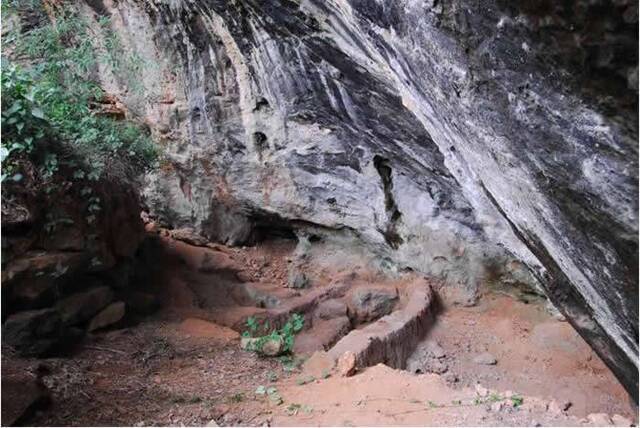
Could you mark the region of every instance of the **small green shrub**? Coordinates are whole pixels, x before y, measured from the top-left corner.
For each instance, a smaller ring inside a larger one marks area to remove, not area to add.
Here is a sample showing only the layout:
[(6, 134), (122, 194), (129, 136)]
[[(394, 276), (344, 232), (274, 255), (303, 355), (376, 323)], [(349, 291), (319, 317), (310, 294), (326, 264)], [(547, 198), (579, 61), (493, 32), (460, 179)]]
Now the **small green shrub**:
[[(41, 1), (3, 1), (3, 24), (7, 21), (6, 15), (17, 17), (22, 24), (11, 30), (3, 40), (11, 59), (3, 57), (1, 67), (2, 97), (2, 143), (0, 147), (0, 159), (2, 167), (2, 181), (20, 182), (24, 175), (25, 162), (35, 165), (38, 180), (55, 184), (54, 176), (60, 173), (73, 182), (97, 181), (102, 178), (133, 179), (144, 171), (157, 165), (158, 152), (147, 130), (133, 121), (119, 120), (102, 115), (94, 107), (102, 101), (104, 94), (90, 74), (100, 61), (105, 62), (104, 55), (100, 55), (99, 40), (89, 29), (88, 23), (65, 5), (55, 8), (53, 21), (44, 11)], [(89, 204), (93, 215), (98, 209), (95, 201)], [(127, 63), (127, 55), (121, 54), (122, 62)]]
[(269, 334), (260, 335), (260, 333), (269, 331), (269, 323), (267, 319), (261, 327), (259, 321), (254, 317), (249, 317), (246, 322), (247, 330), (244, 331), (242, 335), (244, 337), (257, 339), (251, 346), (250, 350), (256, 352), (260, 352), (265, 344), (271, 340), (283, 341), (283, 353), (288, 354), (292, 352), (295, 341), (295, 337), (302, 329), (304, 325), (304, 317), (298, 314), (293, 314), (281, 329), (273, 329)]
[(229, 396), (228, 401), (234, 403), (239, 403), (245, 400), (245, 394), (241, 392)]
[(524, 401), (523, 397), (519, 395), (514, 395), (510, 397), (510, 398), (514, 407), (518, 407), (522, 405)]

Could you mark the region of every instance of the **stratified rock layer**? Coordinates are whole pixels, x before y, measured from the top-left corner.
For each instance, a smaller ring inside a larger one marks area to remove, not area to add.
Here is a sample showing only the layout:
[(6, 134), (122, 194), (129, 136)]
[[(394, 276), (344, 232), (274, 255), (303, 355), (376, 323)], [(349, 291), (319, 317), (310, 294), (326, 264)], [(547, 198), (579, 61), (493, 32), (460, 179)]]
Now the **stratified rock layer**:
[(638, 379), (637, 180), (637, 6), (630, 1), (553, 3), (546, 2), (394, 0), (138, 1), (105, 2), (87, 1), (87, 16), (107, 15), (126, 46), (152, 66), (139, 79), (143, 95), (127, 90), (123, 79), (103, 72), (104, 87), (146, 119), (168, 150), (168, 160), (150, 180), (145, 196), (152, 215), (173, 227), (193, 227), (197, 233), (228, 243), (245, 243), (272, 234), (284, 236), (310, 229), (328, 236), (348, 236), (389, 263), (435, 275), (473, 294), (488, 268), (500, 270), (515, 258), (526, 264), (525, 281), (537, 283), (636, 396)]

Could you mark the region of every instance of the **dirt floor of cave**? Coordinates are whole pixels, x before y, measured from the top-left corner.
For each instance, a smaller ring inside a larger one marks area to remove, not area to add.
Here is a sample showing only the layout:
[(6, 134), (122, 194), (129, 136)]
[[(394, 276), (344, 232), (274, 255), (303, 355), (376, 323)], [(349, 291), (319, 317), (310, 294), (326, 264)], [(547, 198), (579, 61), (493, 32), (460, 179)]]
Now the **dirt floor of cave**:
[[(637, 423), (636, 410), (623, 389), (596, 355), (566, 322), (559, 321), (548, 315), (540, 304), (526, 304), (506, 295), (489, 293), (474, 307), (450, 307), (440, 313), (426, 340), (437, 341), (446, 353), (447, 372), (456, 375), (458, 382), (436, 374), (415, 375), (381, 365), (368, 368), (347, 379), (335, 374), (300, 385), (305, 375), (299, 365), (286, 364), (275, 358), (262, 358), (240, 350), (238, 334), (225, 327), (200, 320), (203, 310), (184, 304), (172, 307), (171, 302), (185, 302), (180, 290), (173, 289), (174, 294), (161, 311), (137, 325), (93, 335), (84, 342), (72, 357), (24, 360), (3, 353), (2, 376), (17, 370), (39, 374), (52, 392), (53, 400), (49, 407), (34, 414), (26, 423), (33, 425), (206, 425), (214, 421), (220, 425), (535, 425), (571, 426), (587, 424), (586, 416), (591, 413), (619, 414)], [(225, 250), (248, 266), (253, 280), (284, 281), (289, 247), (264, 245), (256, 248)], [(514, 408), (512, 399), (496, 400), (479, 396), (477, 383), (496, 392), (489, 397), (504, 396), (506, 390), (523, 396), (523, 405)], [(254, 391), (260, 386), (276, 388), (284, 401), (279, 405)], [(479, 365), (472, 359), (485, 350), (497, 357), (496, 365)], [(572, 403), (567, 412), (555, 411), (554, 406)]]

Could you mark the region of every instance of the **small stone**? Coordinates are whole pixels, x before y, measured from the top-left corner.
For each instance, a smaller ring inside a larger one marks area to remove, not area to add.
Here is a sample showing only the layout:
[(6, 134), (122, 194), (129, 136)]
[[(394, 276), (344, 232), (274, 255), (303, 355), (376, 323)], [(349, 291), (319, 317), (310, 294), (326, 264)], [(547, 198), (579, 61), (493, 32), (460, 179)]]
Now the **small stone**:
[(587, 416), (587, 421), (588, 419), (589, 423), (595, 426), (609, 426), (613, 423), (610, 417), (605, 413), (592, 413)]
[(448, 370), (448, 365), (436, 359), (431, 359), (424, 363), (424, 372), (429, 373), (440, 374), (445, 374)]
[(547, 407), (548, 412), (554, 415), (560, 415), (563, 411), (563, 410), (560, 405), (556, 400), (552, 400), (548, 405), (548, 409)]
[(93, 318), (89, 324), (88, 331), (94, 331), (109, 326), (118, 322), (124, 317), (125, 313), (125, 303), (120, 301), (111, 304), (104, 309)]
[(476, 392), (479, 397), (485, 397), (488, 395), (489, 391), (481, 385), (480, 384), (476, 384), (475, 387)]
[(474, 363), (482, 365), (493, 365), (497, 364), (497, 361), (495, 357), (491, 354), (487, 352), (485, 352), (476, 356), (473, 360)]
[(628, 419), (627, 418), (617, 414), (613, 415), (612, 420), (613, 424), (617, 427), (628, 427), (632, 426), (632, 422)]
[(503, 410), (504, 406), (504, 402), (496, 402), (491, 405), (491, 411), (495, 412), (499, 412)]
[(236, 277), (239, 281), (247, 283), (253, 281), (253, 277), (250, 272), (246, 271), (240, 271), (236, 273)]
[(349, 377), (355, 374), (356, 370), (356, 355), (352, 352), (347, 350), (339, 359), (337, 365), (338, 373), (343, 377)]
[(428, 341), (425, 347), (428, 354), (438, 359), (446, 357), (446, 353), (442, 347), (435, 341)]
[(444, 375), (444, 380), (448, 383), (457, 383), (459, 380), (457, 375), (453, 373), (449, 372)]
[(213, 419), (209, 421), (206, 425), (208, 427), (219, 427), (218, 423), (214, 420), (216, 419)]
[(260, 349), (256, 349), (260, 342), (261, 338), (251, 338), (243, 337), (240, 344), (242, 350), (247, 350), (254, 351), (260, 354), (267, 356), (275, 356), (280, 355), (283, 351), (284, 347), (284, 343), (282, 339), (269, 339), (265, 341), (262, 344)]

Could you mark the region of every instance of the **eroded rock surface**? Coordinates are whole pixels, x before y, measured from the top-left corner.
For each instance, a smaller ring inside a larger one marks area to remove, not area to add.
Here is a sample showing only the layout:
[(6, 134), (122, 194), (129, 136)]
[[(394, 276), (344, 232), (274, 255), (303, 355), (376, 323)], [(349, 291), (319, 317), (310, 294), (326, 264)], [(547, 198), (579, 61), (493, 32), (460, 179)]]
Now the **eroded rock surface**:
[(540, 287), (575, 327), (587, 339), (633, 394), (637, 394), (638, 311), (637, 248), (638, 219), (637, 82), (637, 8), (631, 1), (554, 3), (546, 2), (391, 0), (385, 1), (281, 0), (230, 2), (225, 0), (156, 2), (87, 2), (87, 15), (109, 14), (125, 45), (154, 66), (140, 76), (143, 95), (128, 90), (120, 79), (103, 72), (104, 87), (145, 118), (168, 151), (168, 162), (147, 181), (146, 201), (157, 220), (172, 227), (193, 227), (196, 233), (231, 244), (250, 242), (270, 234), (285, 236), (311, 229), (324, 236), (345, 238), (379, 256), (380, 263), (438, 276), (473, 297), (488, 267), (500, 271), (517, 258), (527, 267), (523, 280)]

